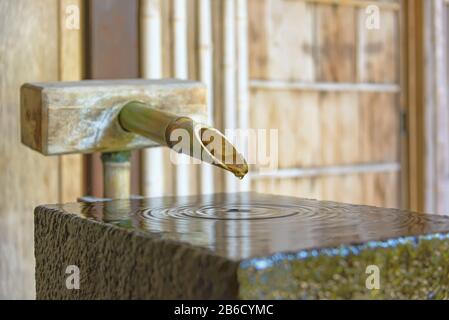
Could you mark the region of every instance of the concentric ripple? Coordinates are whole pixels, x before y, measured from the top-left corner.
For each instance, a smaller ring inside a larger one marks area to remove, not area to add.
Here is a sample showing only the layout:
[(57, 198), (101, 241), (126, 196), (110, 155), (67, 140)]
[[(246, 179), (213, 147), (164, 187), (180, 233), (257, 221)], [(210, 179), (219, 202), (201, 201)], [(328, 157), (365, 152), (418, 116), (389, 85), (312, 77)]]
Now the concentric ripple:
[(196, 198), (167, 198), (124, 200), (90, 204), (74, 204), (73, 207), (63, 206), (67, 212), (75, 212), (78, 205), (83, 216), (108, 223), (113, 223), (119, 227), (147, 232), (161, 239), (181, 242), (212, 250), (216, 253), (227, 257), (240, 258), (267, 255), (276, 252), (293, 252), (313, 248), (334, 248), (342, 245), (364, 243), (371, 241), (389, 240), (425, 234), (446, 233), (449, 229), (449, 218), (441, 216), (418, 214), (399, 210), (344, 204), (332, 202), (253, 194), (220, 194), (211, 196), (203, 196)]
[(296, 206), (271, 205), (252, 203), (254, 204), (223, 204), (225, 205), (182, 206), (174, 208), (166, 207), (154, 208), (143, 210), (141, 213), (144, 218), (149, 219), (157, 219), (161, 220), (174, 218), (175, 219), (190, 219), (194, 218), (201, 219), (224, 220), (249, 220), (272, 219), (290, 217), (299, 214), (300, 212)]

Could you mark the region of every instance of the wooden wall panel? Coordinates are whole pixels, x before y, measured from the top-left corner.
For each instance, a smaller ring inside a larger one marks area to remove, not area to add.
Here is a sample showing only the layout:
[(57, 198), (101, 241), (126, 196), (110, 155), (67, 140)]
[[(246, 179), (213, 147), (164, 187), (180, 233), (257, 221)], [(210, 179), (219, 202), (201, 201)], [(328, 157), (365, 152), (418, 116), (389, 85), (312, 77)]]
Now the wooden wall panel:
[(400, 205), (401, 115), (399, 101), (399, 52), (400, 35), (399, 13), (401, 8), (397, 0), (387, 4), (378, 2), (380, 10), (380, 28), (372, 30), (366, 27), (366, 6), (369, 2), (355, 1), (294, 0), (290, 1), (250, 0), (250, 21), (249, 25), (250, 47), (250, 75), (253, 85), (251, 91), (251, 127), (256, 128), (279, 129), (279, 170), (266, 175), (255, 173), (252, 186), (257, 191), (334, 200), (396, 207)]
[(315, 79), (315, 70), (314, 55), (315, 47), (313, 43), (314, 33), (313, 22), (314, 6), (302, 1), (255, 0), (249, 0), (249, 30), (250, 44), (249, 50), (250, 54), (250, 78), (257, 79), (294, 80), (311, 81)]
[(351, 174), (322, 176), (307, 178), (287, 178), (281, 179), (271, 178), (253, 181), (252, 186), (254, 191), (264, 193), (293, 196), (314, 199), (322, 199), (348, 203), (370, 205), (382, 207), (396, 208), (400, 206), (398, 194), (399, 175), (395, 172), (387, 172), (385, 173), (373, 173)]
[(316, 57), (317, 80), (327, 82), (354, 82), (356, 79), (356, 56), (357, 50), (356, 46), (357, 28), (357, 9), (350, 6), (340, 6), (316, 5), (316, 11), (315, 22), (317, 46)]
[(321, 149), (322, 159), (321, 163), (316, 165), (336, 165), (360, 163), (360, 147), (358, 138), (362, 129), (359, 122), (359, 102), (357, 93), (336, 93), (330, 92), (320, 94), (319, 106), (321, 117), (320, 122), (320, 126), (322, 134)]
[(355, 164), (377, 162), (396, 162), (399, 155), (399, 125), (400, 121), (396, 98), (396, 94), (387, 93), (315, 92), (305, 92), (298, 90), (273, 90), (253, 89), (251, 97), (252, 111), (252, 128), (279, 129), (279, 168), (289, 168)]
[(58, 8), (56, 0), (42, 0), (38, 1), (16, 0), (15, 1), (0, 1), (0, 136), (0, 182), (2, 186), (0, 196), (0, 299), (30, 299), (35, 297), (34, 280), (33, 211), (36, 206), (45, 203), (56, 203), (58, 199), (58, 157), (45, 157), (21, 145), (19, 133), (19, 88), (24, 82), (41, 81), (58, 81)]
[(389, 83), (398, 83), (399, 79), (399, 50), (400, 46), (399, 29), (399, 16), (396, 11), (386, 10), (380, 10), (380, 29), (368, 29), (365, 25), (366, 17), (365, 8), (358, 9), (358, 19), (359, 23), (358, 32), (359, 36), (358, 45), (358, 78), (360, 82)]
[(322, 162), (321, 153), (321, 140), (320, 111), (318, 107), (319, 94), (315, 92), (303, 93), (299, 91), (281, 90), (272, 91), (264, 90), (252, 90), (251, 95), (251, 127), (263, 129), (277, 129), (279, 137), (279, 168), (287, 168), (317, 165)]
[(267, 72), (268, 54), (267, 49), (268, 41), (267, 32), (268, 26), (264, 23), (259, 23), (259, 21), (264, 21), (268, 18), (267, 13), (267, 9), (264, 1), (250, 0), (248, 1), (249, 23), (248, 32), (250, 41), (249, 42), (249, 47), (250, 57), (249, 61), (250, 77), (252, 78), (261, 79), (266, 78)]
[(362, 162), (392, 162), (399, 161), (400, 141), (399, 137), (400, 133), (400, 116), (399, 107), (397, 103), (397, 96), (394, 94), (365, 93), (360, 96), (360, 117), (359, 124), (361, 128), (360, 133), (360, 154)]

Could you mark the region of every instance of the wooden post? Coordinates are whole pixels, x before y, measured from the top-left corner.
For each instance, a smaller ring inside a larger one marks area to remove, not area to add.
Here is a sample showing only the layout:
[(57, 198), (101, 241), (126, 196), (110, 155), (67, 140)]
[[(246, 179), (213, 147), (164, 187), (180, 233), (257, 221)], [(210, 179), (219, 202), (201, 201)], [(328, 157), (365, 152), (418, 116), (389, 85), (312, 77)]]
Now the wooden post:
[[(237, 0), (236, 24), (237, 26), (237, 62), (238, 68), (237, 76), (238, 96), (237, 100), (238, 110), (238, 129), (245, 130), (249, 129), (249, 87), (248, 46), (248, 19), (247, 0)], [(250, 175), (238, 183), (238, 188), (240, 192), (249, 192), (251, 187)], [(248, 144), (250, 141), (241, 140), (237, 147), (243, 152), (244, 156), (248, 157)]]
[[(223, 56), (224, 64), (224, 129), (226, 135), (226, 130), (233, 130), (237, 128), (236, 87), (236, 42), (235, 38), (236, 34), (235, 11), (235, 0), (225, 0), (224, 7), (224, 58)], [(229, 174), (225, 174), (225, 184), (227, 192), (233, 192), (237, 191), (237, 183), (233, 176)]]
[[(188, 79), (188, 52), (187, 29), (187, 4), (186, 0), (174, 0), (173, 13), (173, 32), (174, 40), (173, 38), (174, 52), (174, 77), (180, 79)], [(191, 176), (191, 167), (187, 162), (191, 160), (183, 155), (177, 155), (179, 163), (175, 165), (176, 179), (176, 196), (183, 196), (196, 193), (194, 191), (194, 181)]]
[[(213, 82), (213, 59), (211, 13), (211, 0), (200, 0), (199, 5), (199, 44), (200, 66), (200, 80), (205, 83), (208, 91), (207, 96), (208, 124), (212, 126), (214, 121)], [(202, 194), (213, 193), (214, 191), (214, 179), (212, 166), (202, 165), (201, 172), (201, 185), (200, 189)]]
[[(141, 4), (141, 47), (142, 77), (152, 79), (158, 79), (162, 78), (162, 15), (161, 0), (143, 0)], [(152, 148), (143, 151), (143, 169), (142, 190), (145, 196), (159, 197), (164, 195), (165, 186), (167, 177), (164, 173), (164, 156), (162, 148)]]
[(420, 0), (410, 0), (403, 3), (406, 9), (404, 16), (407, 37), (406, 50), (406, 66), (407, 72), (404, 76), (407, 80), (405, 84), (407, 89), (404, 103), (407, 107), (408, 123), (408, 169), (409, 191), (409, 208), (412, 210), (443, 214), (449, 214), (449, 105), (447, 97), (448, 88), (447, 69), (447, 43), (445, 32), (447, 24), (444, 13), (446, 4), (443, 0), (430, 1)]

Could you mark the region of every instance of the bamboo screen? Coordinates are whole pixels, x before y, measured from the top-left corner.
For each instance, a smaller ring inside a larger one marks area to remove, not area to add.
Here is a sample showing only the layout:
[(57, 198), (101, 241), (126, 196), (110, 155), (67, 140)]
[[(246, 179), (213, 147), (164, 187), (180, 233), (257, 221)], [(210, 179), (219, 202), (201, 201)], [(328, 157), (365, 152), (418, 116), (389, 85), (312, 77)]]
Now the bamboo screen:
[[(142, 72), (144, 77), (149, 78), (171, 77), (203, 81), (209, 88), (209, 123), (219, 129), (247, 127), (245, 112), (248, 108), (248, 56), (247, 51), (248, 43), (247, 4), (246, 0), (215, 1), (211, 0), (142, 0), (141, 5), (141, 22)], [(144, 151), (144, 179), (142, 183), (144, 194), (149, 196), (174, 195), (181, 196), (202, 193), (242, 191), (249, 191), (249, 179), (238, 181), (230, 174), (225, 174), (220, 170), (208, 165), (173, 165), (170, 160), (169, 151), (159, 148)]]
[[(172, 77), (196, 79), (205, 82), (210, 89), (210, 120), (218, 129), (247, 127), (278, 130), (278, 169), (260, 172), (257, 165), (252, 166), (250, 178), (242, 183), (211, 167), (194, 165), (174, 166), (168, 161), (168, 151), (160, 149), (145, 151), (143, 191), (147, 195), (190, 194), (215, 192), (254, 191), (391, 207), (398, 207), (400, 203), (401, 158), (400, 57), (400, 1), (258, 0), (175, 0), (169, 1), (143, 0), (141, 11), (143, 76), (151, 78)], [(379, 29), (366, 28), (367, 6), (374, 3), (379, 10)]]

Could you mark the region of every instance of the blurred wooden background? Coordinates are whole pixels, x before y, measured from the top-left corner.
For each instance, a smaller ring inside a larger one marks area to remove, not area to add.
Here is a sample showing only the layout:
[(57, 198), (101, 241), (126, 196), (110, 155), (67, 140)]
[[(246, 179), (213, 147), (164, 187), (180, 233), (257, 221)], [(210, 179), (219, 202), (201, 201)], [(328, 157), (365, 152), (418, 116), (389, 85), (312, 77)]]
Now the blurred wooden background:
[[(254, 165), (249, 178), (240, 182), (219, 170), (204, 166), (173, 166), (168, 160), (168, 150), (156, 149), (133, 152), (132, 193), (154, 196), (255, 190), (262, 192), (449, 214), (449, 151), (447, 83), (447, 0), (425, 0), (162, 0), (2, 0), (0, 4), (0, 134), (0, 181), (3, 187), (0, 196), (0, 298), (34, 298), (33, 209), (38, 204), (75, 201), (78, 196), (88, 194), (102, 196), (102, 170), (98, 155), (45, 158), (21, 145), (19, 134), (19, 88), (24, 82), (39, 81), (74, 80), (85, 78), (152, 78), (171, 77), (195, 79), (205, 82), (210, 89), (210, 122), (219, 129), (248, 127), (279, 130), (279, 166), (278, 170), (262, 171)], [(379, 8), (380, 20), (379, 30), (366, 28), (367, 6), (375, 4)], [(80, 10), (80, 29), (71, 29), (66, 26), (74, 5)]]
[(0, 194), (0, 299), (29, 299), (35, 297), (34, 282), (33, 209), (39, 204), (72, 201), (82, 192), (81, 156), (51, 157), (47, 158), (21, 145), (19, 123), (19, 97), (20, 87), (24, 82), (43, 81), (74, 80), (81, 78), (82, 62), (82, 47), (81, 30), (70, 30), (65, 27), (66, 6), (72, 4), (80, 5), (82, 1), (72, 0), (48, 0), (36, 1), (19, 0), (17, 1), (0, 1), (0, 136), (0, 182), (2, 186)]
[(253, 187), (257, 191), (388, 207), (401, 207), (401, 150), (400, 57), (400, 2), (379, 2), (380, 28), (370, 30), (364, 25), (369, 16), (366, 12), (366, 5), (361, 1), (341, 2), (335, 5), (326, 4), (321, 1), (301, 1), (251, 0), (250, 5), (250, 52), (251, 118), (253, 127), (279, 128), (279, 171), (257, 177), (253, 182)]

